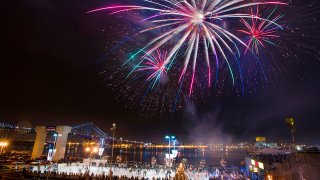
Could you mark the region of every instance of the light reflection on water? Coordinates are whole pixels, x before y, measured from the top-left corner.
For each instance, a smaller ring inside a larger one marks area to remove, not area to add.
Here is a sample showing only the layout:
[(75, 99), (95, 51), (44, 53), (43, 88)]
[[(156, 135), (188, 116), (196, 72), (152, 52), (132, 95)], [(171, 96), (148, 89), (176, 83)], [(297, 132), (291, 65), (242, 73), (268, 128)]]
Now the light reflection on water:
[[(220, 164), (220, 160), (223, 158), (227, 163), (229, 165), (239, 166), (240, 162), (244, 161), (244, 158), (246, 154), (246, 151), (240, 150), (234, 150), (226, 152), (224, 151), (212, 151), (208, 150), (202, 151), (196, 150), (192, 149), (194, 150), (180, 150), (177, 156), (176, 161), (177, 162), (181, 162), (183, 158), (187, 159), (188, 163), (195, 164), (200, 164), (198, 163), (202, 160), (206, 160), (205, 161), (207, 165), (219, 166)], [(158, 163), (162, 164), (164, 161), (165, 155), (168, 151), (165, 149), (161, 150), (149, 150), (143, 151), (138, 150), (124, 151), (122, 152), (123, 160), (128, 161), (151, 162), (151, 158), (154, 156), (157, 160)], [(114, 152), (115, 156), (119, 155), (120, 154), (120, 150), (115, 150)]]

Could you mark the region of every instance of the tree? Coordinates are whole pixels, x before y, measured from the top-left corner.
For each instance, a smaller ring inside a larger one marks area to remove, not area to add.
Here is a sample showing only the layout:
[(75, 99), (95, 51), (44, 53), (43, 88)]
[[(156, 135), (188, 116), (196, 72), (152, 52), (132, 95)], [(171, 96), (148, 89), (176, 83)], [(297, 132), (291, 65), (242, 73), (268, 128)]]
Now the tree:
[(178, 168), (177, 172), (174, 178), (174, 180), (188, 180), (188, 178), (184, 171), (184, 166), (181, 162)]

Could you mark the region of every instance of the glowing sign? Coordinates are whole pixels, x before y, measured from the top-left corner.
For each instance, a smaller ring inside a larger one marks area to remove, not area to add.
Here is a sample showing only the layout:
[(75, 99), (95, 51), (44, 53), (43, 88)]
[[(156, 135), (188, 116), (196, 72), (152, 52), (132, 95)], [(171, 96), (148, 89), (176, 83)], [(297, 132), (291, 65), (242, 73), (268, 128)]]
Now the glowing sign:
[(47, 126), (46, 129), (47, 132), (55, 132), (56, 130), (56, 126)]
[(266, 138), (264, 137), (256, 137), (256, 142), (266, 142)]
[(251, 164), (249, 165), (253, 167), (253, 169), (254, 171), (256, 167), (257, 168), (264, 170), (264, 164), (261, 162), (256, 161), (252, 159), (250, 161)]
[(99, 154), (101, 156), (103, 154), (104, 148), (99, 148), (98, 156)]
[(47, 161), (52, 161), (53, 155), (53, 149), (49, 149), (47, 157)]
[(264, 164), (260, 162), (258, 162), (258, 166), (260, 169), (264, 169)]

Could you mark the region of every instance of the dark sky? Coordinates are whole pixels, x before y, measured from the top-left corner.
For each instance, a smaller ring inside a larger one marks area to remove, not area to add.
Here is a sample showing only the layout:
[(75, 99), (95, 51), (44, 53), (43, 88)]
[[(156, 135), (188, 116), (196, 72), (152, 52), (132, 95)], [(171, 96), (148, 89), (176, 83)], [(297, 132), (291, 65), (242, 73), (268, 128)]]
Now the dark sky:
[[(108, 31), (108, 26), (118, 22), (103, 14), (92, 15), (84, 12), (108, 3), (107, 1), (97, 0), (79, 0), (75, 1), (67, 0), (7, 0), (2, 3), (1, 40), (2, 46), (1, 50), (0, 93), (0, 122), (17, 123), (23, 121), (29, 121), (33, 126), (38, 124), (55, 125), (74, 125), (90, 121), (94, 122), (102, 129), (107, 130), (113, 122), (118, 122), (119, 136), (146, 141), (162, 141), (165, 134), (174, 134), (182, 140), (206, 139), (212, 142), (229, 142), (252, 141), (255, 136), (266, 136), (271, 141), (289, 141), (289, 131), (284, 123), (284, 117), (296, 117), (298, 136), (298, 142), (320, 144), (319, 120), (320, 110), (319, 102), (320, 98), (320, 62), (313, 59), (309, 56), (304, 56), (302, 66), (285, 77), (279, 77), (277, 82), (264, 90), (258, 91), (240, 96), (229, 94), (217, 97), (208, 97), (206, 102), (194, 104), (190, 102), (186, 102), (185, 108), (173, 115), (146, 117), (137, 114), (135, 109), (124, 109), (125, 102), (118, 102), (115, 97), (114, 92), (109, 89), (99, 74), (104, 68), (100, 60), (106, 52), (106, 48), (111, 37), (115, 39), (120, 38), (113, 30)], [(312, 42), (312, 46), (319, 47), (320, 43), (318, 39), (318, 43)]]

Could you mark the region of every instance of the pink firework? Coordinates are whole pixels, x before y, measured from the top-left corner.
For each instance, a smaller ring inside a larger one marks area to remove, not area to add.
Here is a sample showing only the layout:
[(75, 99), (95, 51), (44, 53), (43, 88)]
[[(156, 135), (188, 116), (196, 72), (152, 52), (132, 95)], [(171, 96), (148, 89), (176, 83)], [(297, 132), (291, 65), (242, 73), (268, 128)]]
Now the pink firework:
[(268, 43), (274, 45), (276, 44), (271, 41), (274, 39), (279, 37), (278, 32), (278, 31), (283, 29), (282, 26), (277, 23), (277, 21), (283, 16), (278, 16), (271, 18), (271, 17), (274, 13), (276, 9), (275, 9), (264, 19), (265, 18), (260, 18), (259, 13), (259, 8), (257, 8), (255, 14), (251, 8), (251, 14), (252, 16), (251, 21), (247, 21), (246, 19), (242, 18), (241, 19), (242, 24), (247, 28), (243, 29), (237, 30), (247, 35), (248, 40), (246, 42), (247, 46), (245, 52), (245, 53), (250, 49), (257, 54), (259, 54), (259, 49), (261, 48), (265, 48), (265, 43)]
[(135, 71), (142, 71), (146, 73), (148, 77), (147, 76), (146, 81), (151, 82), (151, 87), (153, 88), (156, 83), (161, 81), (162, 77), (167, 73), (167, 69), (165, 61), (167, 56), (167, 51), (161, 52), (157, 48), (157, 51), (151, 54), (146, 54), (143, 59), (139, 64), (134, 67)]

